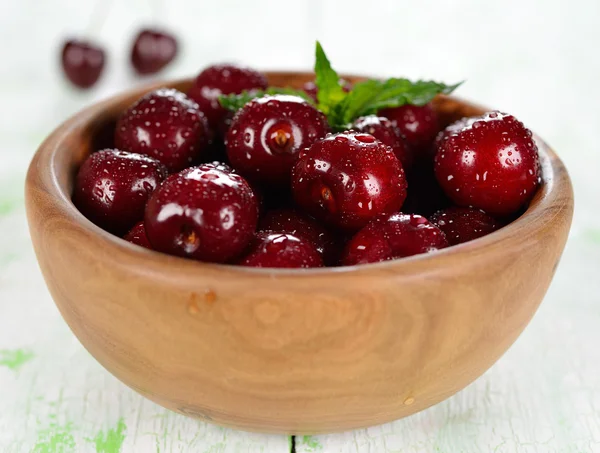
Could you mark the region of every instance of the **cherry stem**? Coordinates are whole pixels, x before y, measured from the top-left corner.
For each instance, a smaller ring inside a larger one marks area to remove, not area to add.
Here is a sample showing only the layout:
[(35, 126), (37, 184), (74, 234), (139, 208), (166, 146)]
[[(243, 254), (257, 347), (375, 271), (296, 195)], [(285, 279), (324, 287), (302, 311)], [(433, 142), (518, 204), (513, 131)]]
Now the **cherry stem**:
[(288, 136), (285, 131), (281, 130), (278, 130), (274, 135), (274, 139), (276, 144), (281, 148), (285, 147), (287, 144), (289, 139)]
[(320, 195), (323, 202), (323, 204), (329, 212), (336, 212), (336, 207), (334, 197), (332, 192), (330, 188), (324, 185), (323, 185), (320, 190)]
[(86, 35), (93, 37), (100, 34), (100, 32), (107, 19), (109, 10), (110, 10), (112, 4), (112, 0), (97, 0), (92, 13), (86, 29)]

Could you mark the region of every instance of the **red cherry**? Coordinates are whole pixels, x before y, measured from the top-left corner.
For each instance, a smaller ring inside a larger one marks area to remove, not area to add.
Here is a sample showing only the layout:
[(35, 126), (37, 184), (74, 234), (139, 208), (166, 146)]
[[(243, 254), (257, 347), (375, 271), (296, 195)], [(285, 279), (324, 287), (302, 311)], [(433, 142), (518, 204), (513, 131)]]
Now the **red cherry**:
[(237, 256), (244, 250), (255, 232), (258, 214), (256, 198), (247, 182), (240, 176), (230, 172), (224, 167), (211, 164), (203, 164), (170, 176), (153, 195), (148, 202), (145, 215), (145, 223), (147, 236), (154, 249), (163, 252), (204, 261), (225, 262)]
[(400, 163), (389, 147), (367, 134), (352, 132), (345, 132), (340, 134), (331, 135), (314, 143), (310, 148), (302, 152), (294, 168), (292, 178), (292, 189), (297, 203), (308, 213), (330, 225), (348, 229), (359, 229), (379, 214), (398, 212), (406, 197), (406, 180)]
[(426, 253), (447, 247), (448, 243), (442, 231), (422, 216), (396, 213), (389, 215), (384, 214), (378, 217), (357, 233), (348, 244), (342, 261), (344, 265), (351, 265), (371, 263)]
[(123, 113), (117, 122), (115, 134), (115, 143), (118, 148), (154, 157), (166, 165), (171, 172), (180, 170), (188, 166), (203, 152), (211, 138), (206, 121), (197, 104), (188, 98), (185, 94), (173, 89), (159, 89), (144, 96)]
[(255, 99), (244, 106), (235, 116), (226, 137), (227, 155), (232, 166), (243, 175), (253, 180), (269, 184), (282, 186), (288, 184), (292, 167), (298, 158), (299, 152), (327, 134), (330, 129), (325, 116), (314, 107), (300, 97), (285, 95), (276, 95)]
[(280, 209), (267, 212), (259, 223), (259, 230), (264, 231), (269, 231), (275, 233), (286, 233), (306, 239), (313, 243), (319, 252), (327, 262), (331, 262), (335, 260), (336, 248), (335, 240), (325, 227), (312, 218), (294, 209)]
[(95, 224), (108, 231), (120, 235), (126, 232), (143, 217), (146, 203), (151, 194), (167, 176), (166, 168), (157, 160), (147, 156), (115, 150), (104, 150), (91, 154), (82, 164), (76, 177), (73, 198), (73, 202), (82, 213)]
[(144, 222), (142, 221), (135, 225), (124, 237), (125, 240), (132, 243), (148, 249), (153, 249), (148, 239), (145, 231)]
[(512, 116), (498, 112), (491, 112), (480, 117), (461, 121), (458, 125), (450, 126), (447, 136), (439, 141), (439, 146), (435, 160), (435, 171), (438, 182), (450, 198), (458, 205), (475, 207), (493, 215), (501, 216), (513, 214), (531, 200), (540, 181), (540, 169), (537, 148), (530, 131), (519, 121)]
[(105, 51), (99, 46), (91, 42), (73, 39), (66, 42), (63, 47), (61, 57), (62, 66), (65, 74), (70, 81), (78, 87), (84, 89), (89, 88), (95, 84), (99, 78), (103, 70), (105, 63)]
[(392, 150), (401, 163), (406, 172), (412, 166), (413, 160), (412, 151), (405, 142), (405, 140), (400, 132), (399, 128), (393, 124), (390, 120), (384, 117), (379, 117), (375, 115), (368, 115), (355, 120), (351, 127), (355, 131), (370, 134), (386, 145), (391, 147)]
[(443, 231), (450, 245), (454, 245), (466, 242), (486, 235), (496, 230), (500, 227), (499, 223), (492, 217), (480, 210), (472, 208), (456, 207), (452, 207), (437, 212), (430, 217), (431, 222)]
[(223, 94), (238, 94), (244, 91), (249, 91), (258, 89), (263, 90), (267, 88), (268, 84), (267, 80), (264, 74), (251, 69), (224, 64), (211, 66), (205, 69), (198, 75), (188, 93), (188, 95), (198, 103), (202, 111), (206, 116), (211, 128), (216, 131), (222, 130), (227, 128), (221, 124), (227, 116), (228, 111), (221, 106), (218, 100), (219, 96)]
[(307, 239), (302, 237), (284, 233), (259, 232), (251, 245), (248, 254), (238, 263), (243, 266), (277, 268), (299, 268), (322, 267), (323, 263), (320, 254), (313, 243)]
[(407, 104), (402, 106), (393, 108), (385, 109), (379, 112), (380, 115), (389, 119), (398, 127), (410, 148), (411, 147), (416, 159), (421, 158), (431, 160), (432, 156), (430, 150), (437, 135), (440, 130), (439, 119), (434, 109), (429, 104), (421, 106)]
[(153, 29), (144, 29), (139, 32), (134, 41), (131, 52), (131, 62), (133, 66), (138, 73), (143, 75), (156, 73), (162, 69), (174, 59), (178, 50), (178, 46), (176, 38), (167, 32)]

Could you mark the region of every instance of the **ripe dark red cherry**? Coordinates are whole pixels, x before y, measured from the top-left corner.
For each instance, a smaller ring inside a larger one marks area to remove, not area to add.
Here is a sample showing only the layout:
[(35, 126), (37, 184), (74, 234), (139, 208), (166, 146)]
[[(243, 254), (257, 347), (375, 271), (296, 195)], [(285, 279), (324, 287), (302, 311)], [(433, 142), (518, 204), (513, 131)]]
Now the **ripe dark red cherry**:
[(452, 207), (437, 212), (430, 217), (431, 222), (443, 231), (450, 245), (454, 245), (466, 242), (486, 235), (496, 230), (500, 227), (499, 223), (492, 217), (480, 210), (472, 208), (456, 207)]
[(167, 32), (153, 29), (144, 29), (139, 32), (134, 41), (131, 52), (131, 62), (133, 66), (138, 73), (143, 75), (156, 73), (162, 69), (174, 59), (177, 53), (178, 47), (177, 41), (175, 37)]
[(73, 196), (73, 202), (82, 213), (95, 224), (110, 232), (120, 236), (125, 233), (137, 222), (143, 218), (145, 205), (151, 194), (167, 176), (166, 168), (157, 160), (144, 155), (134, 154), (117, 150), (103, 150), (90, 155), (80, 168), (76, 178)]
[(205, 69), (198, 75), (188, 93), (188, 95), (198, 103), (202, 111), (205, 114), (212, 129), (216, 131), (222, 130), (224, 126), (220, 123), (225, 119), (228, 111), (221, 106), (218, 100), (219, 96), (223, 94), (238, 94), (244, 91), (249, 91), (258, 89), (263, 90), (267, 88), (268, 82), (264, 74), (248, 68), (239, 67), (232, 65), (225, 64), (211, 66)]
[(352, 265), (379, 262), (434, 251), (449, 246), (444, 233), (422, 216), (399, 213), (388, 215), (381, 215), (371, 222), (354, 236), (348, 244), (342, 261), (344, 265)]
[(241, 174), (252, 180), (273, 185), (289, 185), (291, 170), (298, 157), (300, 151), (326, 135), (330, 129), (325, 116), (314, 107), (300, 97), (285, 95), (275, 95), (255, 99), (244, 106), (235, 116), (226, 137), (227, 155), (232, 166)]
[(105, 51), (99, 46), (91, 42), (73, 39), (66, 42), (62, 48), (61, 59), (63, 70), (68, 79), (76, 86), (84, 89), (89, 88), (95, 84), (99, 78), (103, 70), (105, 62)]
[[(302, 90), (306, 92), (314, 101), (317, 101), (317, 96), (318, 90), (316, 85), (314, 81), (308, 81), (303, 85)], [(343, 79), (339, 79), (340, 84), (342, 85), (342, 89), (346, 92), (351, 92), (353, 85), (348, 81)]]
[(229, 171), (224, 167), (211, 164), (203, 164), (170, 176), (153, 195), (148, 202), (145, 215), (145, 223), (147, 236), (154, 249), (163, 252), (204, 261), (217, 262), (225, 262), (236, 257), (244, 250), (255, 232), (258, 214), (256, 198), (247, 182), (240, 176)]
[(408, 144), (416, 155), (415, 158), (427, 158), (431, 159), (430, 153), (430, 149), (440, 129), (438, 117), (431, 105), (418, 106), (407, 104), (403, 106), (381, 110), (379, 114), (391, 120), (399, 129)]
[(322, 259), (314, 244), (306, 238), (285, 233), (259, 232), (256, 236), (250, 247), (248, 254), (238, 263), (244, 266), (275, 268), (298, 268), (323, 267)]
[(492, 215), (503, 216), (515, 213), (532, 198), (540, 181), (540, 167), (537, 147), (529, 130), (513, 116), (498, 112), (490, 112), (480, 117), (461, 122), (457, 127), (451, 126), (447, 135), (438, 142), (439, 147), (435, 158), (435, 171), (438, 182), (450, 198), (459, 206), (471, 206), (483, 210)]
[(404, 170), (406, 171), (412, 166), (413, 160), (412, 151), (407, 145), (398, 127), (393, 124), (390, 120), (384, 117), (379, 117), (375, 115), (368, 115), (355, 120), (351, 128), (356, 131), (370, 134), (386, 145), (390, 147), (402, 164)]
[(331, 262), (334, 258), (336, 245), (334, 239), (329, 231), (314, 219), (294, 209), (280, 209), (270, 211), (266, 213), (259, 223), (259, 230), (281, 233), (287, 233), (299, 237), (305, 238), (314, 244), (319, 252), (324, 258), (326, 262)]
[(178, 171), (192, 164), (193, 160), (206, 148), (211, 138), (206, 121), (202, 112), (198, 109), (198, 105), (181, 92), (173, 89), (159, 89), (144, 96), (123, 113), (117, 123), (115, 133), (115, 143), (118, 148), (137, 153), (149, 155), (161, 161), (171, 172)]
[(148, 249), (153, 249), (148, 239), (145, 231), (144, 222), (142, 221), (135, 225), (124, 237), (125, 240), (132, 243)]
[(400, 163), (389, 147), (375, 139), (372, 135), (353, 132), (346, 132), (329, 136), (316, 142), (308, 149), (302, 152), (293, 172), (292, 185), (294, 196), (298, 204), (308, 213), (330, 225), (348, 229), (359, 229), (379, 214), (398, 212), (406, 197), (406, 180)]

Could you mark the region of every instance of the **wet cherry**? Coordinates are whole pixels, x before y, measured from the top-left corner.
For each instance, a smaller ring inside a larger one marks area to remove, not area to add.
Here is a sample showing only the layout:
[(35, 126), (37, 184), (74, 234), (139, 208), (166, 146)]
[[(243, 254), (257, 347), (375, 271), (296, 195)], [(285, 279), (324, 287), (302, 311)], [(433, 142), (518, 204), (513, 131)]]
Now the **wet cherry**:
[(108, 231), (120, 235), (124, 234), (137, 222), (143, 218), (145, 205), (151, 194), (167, 176), (166, 168), (157, 160), (147, 156), (111, 149), (107, 149), (91, 154), (84, 162), (80, 168), (75, 181), (75, 186), (73, 194), (73, 202), (84, 215), (97, 225)]
[(346, 132), (329, 136), (316, 142), (308, 149), (302, 152), (294, 168), (292, 180), (293, 193), (297, 203), (308, 213), (330, 225), (348, 229), (359, 229), (379, 214), (398, 212), (406, 197), (406, 179), (401, 165), (391, 149), (368, 134), (352, 132)]
[(540, 166), (537, 148), (531, 132), (519, 121), (511, 115), (498, 112), (491, 112), (479, 117), (461, 121), (456, 125), (450, 126), (446, 134), (438, 142), (438, 147), (435, 159), (435, 171), (438, 182), (450, 198), (460, 206), (479, 208), (492, 215), (504, 216), (515, 213), (532, 198), (540, 181)]
[(238, 256), (247, 246), (255, 231), (257, 222), (258, 212), (256, 197), (248, 184), (242, 177), (231, 172), (225, 167), (212, 164), (203, 164), (170, 176), (153, 195), (148, 202), (145, 215), (145, 223), (147, 236), (154, 249), (163, 252), (204, 261), (225, 262)]
[(181, 92), (173, 89), (159, 89), (144, 96), (121, 115), (117, 123), (115, 133), (115, 143), (118, 148), (137, 153), (149, 155), (161, 161), (171, 172), (180, 170), (191, 165), (194, 160), (205, 150), (211, 138), (206, 121), (202, 112), (198, 109), (198, 105)]
[(248, 254), (238, 262), (243, 266), (277, 268), (302, 268), (319, 267), (323, 266), (322, 259), (314, 244), (306, 238), (286, 233), (260, 232), (256, 236), (251, 245)]
[(124, 237), (125, 240), (132, 243), (148, 249), (153, 249), (147, 237), (145, 230), (144, 222), (142, 221), (135, 225)]
[(427, 159), (431, 160), (431, 147), (440, 129), (438, 117), (435, 111), (430, 104), (419, 106), (407, 104), (399, 107), (385, 109), (379, 112), (379, 114), (391, 120), (399, 129), (406, 142), (412, 150), (416, 159)]
[(274, 95), (255, 99), (244, 106), (235, 116), (226, 137), (227, 155), (232, 166), (241, 174), (255, 181), (273, 185), (289, 185), (290, 176), (292, 167), (298, 158), (299, 152), (327, 134), (329, 129), (325, 116), (314, 107), (300, 97), (285, 95)]
[(344, 265), (351, 265), (371, 263), (426, 253), (447, 247), (448, 243), (442, 231), (422, 216), (399, 213), (388, 215), (381, 215), (371, 222), (354, 236), (348, 244), (342, 261)]
[(390, 146), (392, 150), (401, 163), (406, 172), (412, 166), (413, 160), (412, 151), (406, 143), (404, 138), (400, 132), (399, 128), (393, 124), (390, 120), (384, 117), (379, 117), (375, 115), (368, 115), (355, 120), (351, 127), (355, 131), (370, 134), (386, 145)]
[(451, 207), (437, 212), (430, 217), (430, 221), (444, 232), (450, 245), (454, 245), (466, 242), (486, 235), (498, 229), (500, 225), (498, 221), (489, 215), (479, 209), (459, 207)]
[(335, 260), (336, 248), (336, 242), (333, 236), (327, 229), (314, 219), (302, 213), (295, 209), (283, 209), (273, 210), (266, 213), (259, 223), (259, 230), (282, 233), (287, 233), (304, 238), (313, 243), (326, 262), (331, 262)]
[(196, 78), (192, 86), (187, 94), (198, 103), (202, 111), (206, 116), (211, 128), (217, 132), (227, 128), (221, 123), (226, 119), (228, 111), (221, 106), (218, 100), (219, 96), (223, 94), (238, 94), (244, 91), (249, 91), (257, 89), (266, 89), (268, 85), (265, 75), (252, 69), (227, 64), (213, 65), (203, 70)]

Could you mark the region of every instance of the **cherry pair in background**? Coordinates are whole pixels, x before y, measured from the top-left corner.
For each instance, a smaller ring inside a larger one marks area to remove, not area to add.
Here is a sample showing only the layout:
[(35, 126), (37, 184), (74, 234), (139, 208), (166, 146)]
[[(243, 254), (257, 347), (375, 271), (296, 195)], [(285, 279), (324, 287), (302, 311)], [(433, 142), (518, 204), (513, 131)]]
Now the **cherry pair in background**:
[[(77, 87), (83, 89), (91, 88), (98, 81), (104, 70), (108, 54), (102, 46), (89, 40), (71, 39), (64, 43), (61, 54), (61, 62), (64, 74), (71, 83)], [(135, 36), (130, 53), (130, 62), (136, 73), (140, 75), (150, 75), (158, 72), (166, 66), (176, 57), (178, 50), (178, 40), (171, 34), (162, 30), (146, 28), (142, 30)]]

